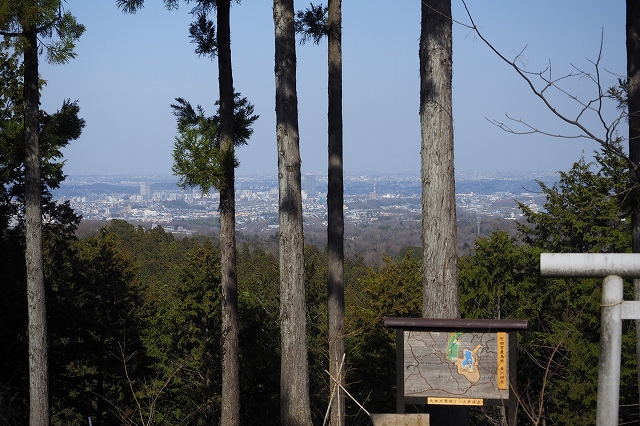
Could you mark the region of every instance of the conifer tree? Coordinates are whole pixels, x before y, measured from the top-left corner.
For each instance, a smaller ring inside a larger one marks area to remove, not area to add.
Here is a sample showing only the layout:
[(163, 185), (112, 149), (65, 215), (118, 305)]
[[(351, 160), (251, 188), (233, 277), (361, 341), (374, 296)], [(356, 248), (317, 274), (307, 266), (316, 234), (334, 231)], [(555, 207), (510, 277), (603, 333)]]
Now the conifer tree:
[(341, 0), (329, 0), (327, 8), (311, 4), (309, 9), (297, 12), (295, 26), (297, 32), (302, 34), (302, 42), (309, 39), (318, 44), (325, 35), (328, 39), (328, 184), (327, 199), (328, 221), (327, 231), (328, 273), (327, 281), (329, 358), (331, 414), (331, 424), (339, 425), (344, 423), (345, 407), (344, 393), (340, 387), (345, 385), (343, 360), (344, 356), (345, 311), (344, 290), (344, 209), (342, 98), (342, 15)]
[(28, 316), (29, 352), (29, 372), (30, 406), (29, 425), (34, 426), (48, 426), (50, 421), (47, 329), (44, 274), (42, 218), (41, 158), (39, 136), (39, 52), (41, 48), (46, 52), (47, 60), (52, 63), (66, 63), (76, 55), (73, 51), (76, 41), (84, 31), (84, 26), (78, 24), (71, 13), (63, 10), (61, 0), (28, 1), (24, 0), (3, 0), (0, 4), (0, 35), (12, 38), (14, 47), (23, 54), (25, 177), (25, 218)]
[[(423, 317), (434, 318), (459, 318), (458, 264), (454, 166), (454, 145), (452, 99), (452, 25), (450, 0), (429, 0), (421, 2), (422, 19), (419, 51), (420, 67), (421, 172), (422, 192), (422, 235), (423, 253), (422, 262), (423, 296)], [(431, 420), (434, 425), (463, 425), (469, 422), (463, 407), (431, 407)]]
[[(222, 308), (222, 322), (223, 382), (221, 420), (223, 426), (237, 425), (239, 421), (240, 405), (238, 326), (235, 221), (235, 169), (237, 162), (234, 151), (234, 93), (231, 55), (230, 12), (231, 0), (198, 0), (192, 13), (197, 17), (190, 27), (191, 38), (197, 45), (196, 52), (200, 55), (218, 58), (219, 104), (218, 120), (215, 127), (208, 129), (217, 134), (215, 152), (208, 152), (216, 158), (200, 158), (201, 162), (213, 161), (217, 163), (218, 173), (213, 176), (203, 177), (202, 171), (198, 172), (209, 184), (216, 180), (214, 187), (220, 191), (220, 225)], [(117, 5), (127, 12), (134, 12), (143, 6), (144, 0), (116, 0)], [(167, 9), (177, 8), (178, 0), (164, 0)], [(217, 30), (212, 22), (208, 18), (208, 14), (215, 9)], [(199, 139), (192, 128), (190, 136), (194, 142)], [(197, 184), (206, 193), (211, 186)]]
[[(601, 280), (592, 279), (543, 280), (539, 275), (540, 252), (574, 253), (578, 252), (597, 253), (601, 252), (616, 253), (629, 251), (631, 237), (630, 224), (618, 199), (627, 187), (628, 165), (626, 161), (609, 150), (603, 149), (596, 153), (594, 163), (588, 163), (583, 158), (576, 162), (569, 171), (560, 173), (559, 182), (551, 186), (539, 183), (546, 200), (541, 209), (534, 209), (522, 203), (518, 204), (527, 222), (520, 225), (518, 238), (499, 231), (477, 241), (472, 255), (461, 260), (461, 308), (465, 318), (489, 318), (528, 319), (530, 328), (519, 336), (518, 379), (519, 423), (544, 424), (571, 424), (592, 423), (595, 418), (596, 403)], [(633, 404), (637, 397), (631, 322), (624, 322), (621, 392), (621, 404)], [(625, 420), (632, 420), (625, 410), (620, 411)]]
[(304, 244), (301, 188), (299, 136), (296, 82), (296, 57), (294, 19), (295, 15), (293, 0), (274, 0), (273, 13), (275, 36), (276, 131), (278, 159), (279, 205), (279, 253), (280, 275), (281, 361), (280, 412), (282, 425), (311, 425), (307, 344), (303, 248)]

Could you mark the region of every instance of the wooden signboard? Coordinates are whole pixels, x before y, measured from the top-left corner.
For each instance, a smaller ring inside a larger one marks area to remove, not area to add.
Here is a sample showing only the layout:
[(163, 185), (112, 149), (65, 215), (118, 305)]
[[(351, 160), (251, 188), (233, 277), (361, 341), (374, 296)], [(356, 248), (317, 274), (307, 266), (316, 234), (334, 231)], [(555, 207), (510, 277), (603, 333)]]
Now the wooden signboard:
[(411, 318), (385, 318), (385, 326), (397, 329), (397, 408), (399, 413), (403, 413), (405, 404), (484, 406), (489, 405), (505, 406), (515, 416), (517, 402), (514, 391), (516, 382), (516, 330), (524, 330), (527, 326), (527, 321), (501, 320), (454, 320)]

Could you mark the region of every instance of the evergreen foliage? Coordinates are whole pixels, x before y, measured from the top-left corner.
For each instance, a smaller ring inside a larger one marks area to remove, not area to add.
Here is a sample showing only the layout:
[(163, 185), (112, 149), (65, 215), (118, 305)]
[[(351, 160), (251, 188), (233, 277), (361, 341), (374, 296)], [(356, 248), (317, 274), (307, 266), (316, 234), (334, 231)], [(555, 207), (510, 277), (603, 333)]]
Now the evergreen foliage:
[[(27, 291), (25, 261), (25, 171), (23, 80), (22, 60), (6, 40), (0, 47), (0, 78), (3, 82), (0, 109), (0, 230), (0, 263), (3, 273), (0, 287), (3, 293), (0, 303), (0, 310), (4, 313), (0, 329), (0, 357), (5, 361), (0, 368), (0, 416), (11, 423), (19, 424), (26, 422), (27, 392), (27, 307), (25, 296)], [(79, 108), (76, 102), (64, 101), (60, 110), (53, 114), (39, 111), (39, 133), (42, 170), (40, 190), (40, 201), (43, 214), (46, 219), (44, 227), (45, 274), (47, 297), (52, 303), (69, 285), (68, 277), (73, 275), (73, 235), (80, 220), (68, 203), (54, 203), (51, 191), (59, 186), (64, 179), (61, 149), (80, 136), (85, 121), (78, 117)], [(54, 345), (59, 336), (51, 336), (51, 341)], [(51, 313), (50, 318), (56, 318), (56, 313)]]
[(301, 35), (300, 44), (304, 44), (308, 41), (311, 41), (315, 44), (319, 44), (322, 39), (327, 36), (329, 32), (328, 11), (327, 6), (310, 4), (309, 8), (296, 12), (294, 28), (296, 33)]
[[(473, 255), (461, 259), (461, 303), (463, 315), (469, 318), (515, 318), (529, 320), (529, 330), (519, 334), (518, 373), (521, 423), (594, 424), (596, 407), (601, 280), (587, 279), (542, 280), (539, 276), (539, 256), (541, 252), (630, 252), (630, 224), (621, 201), (626, 191), (627, 172), (623, 160), (607, 151), (596, 152), (595, 163), (588, 163), (581, 159), (567, 172), (561, 172), (558, 184), (551, 187), (539, 183), (548, 200), (539, 211), (520, 203), (526, 222), (520, 225), (520, 238), (510, 237), (505, 232), (497, 232), (485, 239), (477, 239)], [(624, 321), (621, 405), (632, 404), (637, 400), (633, 333), (631, 321)], [(485, 418), (477, 420), (479, 424), (494, 424)], [(626, 297), (631, 299), (631, 288), (626, 288)], [(495, 421), (497, 414), (484, 413)]]
[(4, 36), (8, 47), (23, 54), (22, 78), (23, 106), (21, 121), (23, 133), (24, 151), (20, 159), (24, 165), (23, 182), (24, 221), (27, 310), (28, 333), (29, 425), (34, 426), (48, 426), (51, 421), (51, 400), (49, 382), (49, 349), (48, 322), (46, 302), (47, 297), (44, 260), (43, 202), (42, 195), (43, 165), (41, 149), (42, 127), (39, 111), (40, 88), (39, 73), (39, 55), (44, 52), (49, 63), (64, 63), (75, 57), (74, 44), (84, 31), (84, 26), (78, 23), (71, 13), (63, 9), (61, 0), (23, 1), (0, 1), (0, 35)]
[(51, 373), (58, 383), (53, 392), (53, 424), (84, 425), (88, 414), (93, 413), (95, 422), (101, 424), (117, 424), (121, 414), (110, 408), (125, 405), (128, 386), (124, 372), (121, 353), (126, 350), (132, 352), (140, 349), (140, 319), (135, 314), (135, 307), (140, 305), (140, 293), (136, 287), (138, 283), (132, 263), (123, 251), (117, 247), (116, 236), (103, 231), (98, 236), (87, 239), (68, 247), (64, 256), (52, 255), (51, 270), (58, 269), (53, 281), (50, 301), (51, 317), (57, 319), (50, 325), (51, 343)]
[[(24, 228), (24, 160), (25, 156), (24, 135), (23, 70), (21, 56), (5, 41), (0, 44), (0, 81), (4, 82), (0, 90), (0, 180), (3, 184), (0, 188), (0, 230), (6, 230), (11, 222), (13, 228), (17, 223), (20, 228)], [(59, 110), (51, 115), (44, 111), (39, 111), (39, 133), (42, 168), (42, 202), (43, 214), (48, 218), (47, 224), (51, 226), (55, 223), (79, 223), (79, 218), (71, 209), (68, 203), (57, 204), (53, 201), (52, 190), (57, 189), (65, 177), (63, 173), (62, 149), (72, 141), (78, 139), (86, 123), (79, 115), (80, 109), (77, 102), (65, 100)]]
[[(174, 162), (172, 169), (179, 178), (178, 186), (185, 188), (199, 187), (203, 195), (214, 189), (220, 189), (224, 184), (224, 163), (232, 160), (235, 168), (240, 164), (236, 158), (228, 159), (228, 152), (220, 150), (220, 136), (218, 130), (220, 119), (219, 113), (208, 118), (200, 104), (195, 108), (183, 98), (175, 98), (176, 103), (171, 105), (176, 116), (179, 135), (175, 139), (173, 154)], [(246, 145), (253, 132), (251, 126), (260, 117), (254, 114), (254, 106), (238, 93), (235, 93), (234, 118), (234, 146)]]
[(196, 20), (190, 24), (189, 31), (193, 43), (198, 44), (194, 52), (200, 56), (209, 56), (213, 59), (217, 54), (217, 41), (215, 31), (215, 26), (212, 21), (207, 18), (207, 13), (201, 12), (196, 15)]
[[(64, 64), (78, 55), (74, 52), (76, 42), (85, 31), (84, 25), (78, 23), (70, 11), (63, 10), (62, 0), (21, 1), (15, 0), (1, 0), (0, 5), (0, 34), (9, 37), (20, 37), (26, 32), (35, 30), (38, 34), (38, 41), (46, 56), (48, 62), (54, 64)], [(17, 38), (13, 45), (19, 53), (24, 47), (25, 49), (27, 41), (21, 38)]]
[[(547, 195), (547, 201), (540, 212), (536, 212), (527, 206), (520, 204), (521, 209), (529, 225), (521, 227), (524, 242), (550, 252), (626, 252), (630, 250), (630, 229), (623, 201), (627, 193), (628, 169), (624, 161), (617, 156), (604, 152), (596, 153), (596, 162), (592, 164), (586, 163), (584, 158), (574, 164), (570, 172), (560, 172), (559, 184), (549, 187), (540, 182), (541, 190)], [(596, 167), (596, 171), (591, 170)]]
[[(383, 266), (378, 270), (369, 268), (365, 276), (354, 282), (347, 281), (346, 293), (347, 315), (347, 330), (346, 351), (349, 355), (348, 359), (347, 388), (361, 402), (366, 402), (365, 407), (374, 407), (377, 412), (395, 412), (396, 392), (396, 377), (395, 332), (384, 327), (384, 317), (420, 317), (422, 309), (422, 286), (420, 261), (409, 252), (402, 260), (395, 261), (385, 256)], [(352, 407), (347, 413), (358, 412)]]

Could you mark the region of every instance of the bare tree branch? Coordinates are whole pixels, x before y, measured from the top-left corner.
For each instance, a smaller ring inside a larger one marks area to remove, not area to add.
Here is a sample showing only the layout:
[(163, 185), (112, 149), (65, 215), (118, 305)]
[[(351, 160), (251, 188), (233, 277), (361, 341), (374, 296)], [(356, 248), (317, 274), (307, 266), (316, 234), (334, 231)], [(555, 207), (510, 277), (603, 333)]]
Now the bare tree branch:
[[(484, 36), (477, 26), (464, 0), (462, 1), (471, 24), (460, 24), (466, 27), (472, 29), (482, 41), (504, 62), (514, 69), (517, 74), (526, 82), (533, 94), (539, 98), (549, 111), (562, 121), (579, 130), (579, 135), (567, 135), (548, 132), (528, 123), (522, 119), (513, 119), (507, 115), (508, 119), (519, 125), (524, 126), (526, 130), (516, 130), (505, 123), (494, 119), (487, 120), (506, 132), (518, 135), (531, 134), (540, 134), (556, 138), (571, 139), (585, 138), (597, 142), (604, 150), (622, 158), (640, 181), (640, 167), (624, 152), (619, 143), (622, 139), (618, 133), (618, 126), (622, 120), (626, 119), (627, 113), (623, 112), (617, 117), (611, 120), (605, 119), (604, 104), (604, 98), (615, 98), (603, 88), (601, 78), (601, 64), (603, 44), (603, 35), (596, 60), (586, 59), (594, 68), (594, 72), (588, 72), (572, 64), (574, 72), (558, 77), (553, 76), (551, 62), (546, 69), (538, 72), (525, 71), (517, 62), (522, 60), (526, 46), (511, 60), (504, 55), (488, 40)], [(567, 79), (587, 79), (593, 83), (597, 91), (597, 95), (594, 99), (582, 100), (576, 95), (563, 88), (560, 84)], [(556, 91), (576, 103), (580, 107), (575, 116), (571, 116), (559, 109), (549, 98), (551, 90)], [(587, 114), (598, 122), (599, 130), (587, 127)], [(542, 87), (537, 86), (533, 79), (541, 79)]]

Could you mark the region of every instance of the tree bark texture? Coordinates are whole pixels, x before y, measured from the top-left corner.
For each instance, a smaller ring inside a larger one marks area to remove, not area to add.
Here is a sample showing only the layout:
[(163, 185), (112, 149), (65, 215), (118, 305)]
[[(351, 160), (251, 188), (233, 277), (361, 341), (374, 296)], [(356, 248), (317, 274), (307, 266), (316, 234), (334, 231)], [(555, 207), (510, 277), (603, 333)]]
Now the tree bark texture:
[(281, 355), (280, 419), (281, 425), (294, 426), (311, 425), (306, 328), (306, 317), (303, 250), (303, 220), (302, 207), (298, 118), (296, 84), (296, 61), (293, 0), (274, 0), (273, 13), (275, 32), (276, 133), (277, 137), (279, 195), (279, 244)]
[[(454, 144), (452, 102), (452, 25), (450, 0), (423, 0), (421, 4), (422, 17), (419, 53), (420, 67), (421, 174), (422, 186), (422, 232), (423, 252), (422, 271), (423, 293), (423, 317), (436, 318), (460, 318), (458, 281), (457, 236), (454, 164)], [(468, 410), (464, 407), (448, 406), (429, 406), (431, 424), (435, 426), (469, 425)]]
[[(328, 40), (328, 191), (327, 195), (328, 213), (328, 327), (329, 349), (329, 369), (331, 376), (337, 379), (341, 385), (345, 385), (345, 367), (342, 363), (344, 355), (344, 321), (345, 313), (344, 290), (344, 217), (343, 148), (342, 85), (341, 14), (341, 0), (328, 0), (328, 23), (329, 27)], [(330, 424), (336, 426), (344, 426), (345, 410), (345, 394), (334, 381), (330, 380), (331, 413)]]
[(450, 0), (431, 0), (422, 2), (422, 18), (419, 54), (420, 60), (420, 102), (421, 148), (422, 212), (422, 231), (423, 253), (422, 273), (423, 287), (423, 316), (434, 318), (456, 318), (460, 316), (459, 308), (455, 190), (452, 102), (452, 28)]
[[(629, 156), (631, 161), (636, 167), (636, 170), (630, 169), (630, 179), (633, 185), (631, 199), (632, 253), (640, 253), (640, 180), (638, 175), (640, 172), (637, 168), (640, 163), (640, 4), (633, 0), (626, 0), (626, 36), (627, 58), (628, 98), (629, 149)], [(640, 321), (636, 319), (636, 360), (640, 366)], [(634, 300), (640, 300), (640, 279), (634, 279)], [(638, 375), (638, 388), (640, 393), (640, 369)]]
[(38, 56), (36, 32), (32, 30), (24, 33), (26, 40), (24, 55), (24, 105), (25, 127), (25, 176), (26, 262), (27, 284), (28, 320), (29, 389), (30, 399), (29, 426), (48, 426), (50, 422), (48, 363), (48, 352), (44, 272), (41, 191), (41, 169), (40, 162), (38, 113), (39, 109)]
[(220, 99), (219, 103), (220, 123), (220, 148), (223, 155), (223, 165), (224, 181), (220, 191), (220, 232), (222, 307), (222, 333), (221, 337), (222, 359), (221, 426), (238, 426), (240, 421), (240, 401), (238, 325), (235, 220), (235, 173), (233, 136), (234, 132), (234, 93), (231, 54), (230, 23), (230, 0), (217, 0), (217, 32), (219, 83)]

